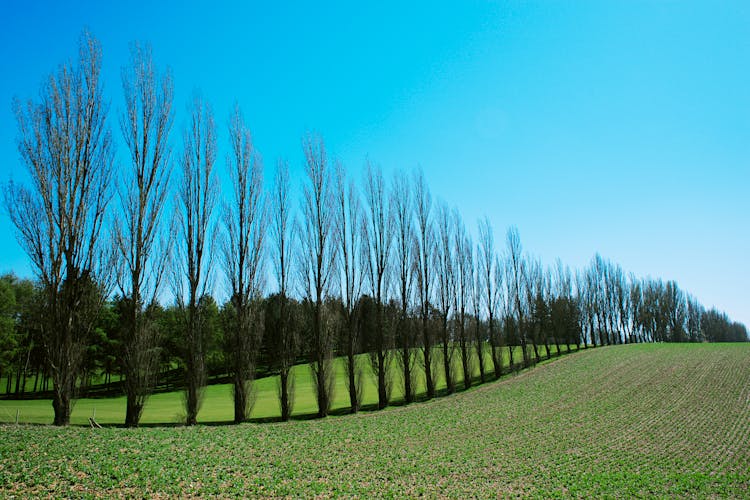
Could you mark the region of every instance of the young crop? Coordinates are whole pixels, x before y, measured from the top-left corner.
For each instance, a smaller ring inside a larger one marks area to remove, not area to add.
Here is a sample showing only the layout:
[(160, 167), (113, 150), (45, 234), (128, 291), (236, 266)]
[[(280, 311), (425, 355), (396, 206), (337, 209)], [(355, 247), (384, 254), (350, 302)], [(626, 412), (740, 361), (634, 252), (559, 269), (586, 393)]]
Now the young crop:
[(374, 413), (284, 423), (126, 429), (59, 428), (6, 425), (0, 429), (0, 496), (223, 496), (332, 496), (569, 497), (747, 497), (750, 493), (750, 394), (749, 345), (654, 345), (622, 346), (589, 350), (453, 396)]

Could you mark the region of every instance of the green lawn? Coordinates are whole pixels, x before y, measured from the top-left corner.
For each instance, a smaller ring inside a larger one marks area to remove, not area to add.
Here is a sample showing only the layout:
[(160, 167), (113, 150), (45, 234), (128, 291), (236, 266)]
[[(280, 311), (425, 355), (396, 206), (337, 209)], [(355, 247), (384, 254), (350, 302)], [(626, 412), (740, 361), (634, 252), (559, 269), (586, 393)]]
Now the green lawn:
[[(71, 424), (88, 425), (88, 418), (94, 415), (99, 424), (123, 424), (125, 416), (126, 401), (123, 397), (96, 399), (79, 399), (75, 404), (71, 417)], [(19, 423), (50, 423), (54, 420), (51, 400), (0, 400), (0, 423), (14, 422), (18, 411)], [(184, 422), (183, 393), (179, 391), (153, 395), (147, 402), (141, 422), (145, 424), (170, 424)], [(231, 422), (233, 418), (232, 386), (227, 384), (209, 385), (205, 390), (204, 401), (197, 419), (202, 423)], [(255, 403), (251, 415), (252, 419), (269, 419), (280, 416), (278, 397), (278, 377), (266, 377), (254, 382)], [(297, 416), (315, 414), (317, 410), (310, 367), (306, 364), (294, 367), (295, 400), (293, 413)], [(337, 359), (335, 365), (337, 375), (332, 409), (343, 411), (349, 407), (349, 397), (346, 382), (345, 365), (342, 359)], [(377, 404), (377, 388), (375, 379), (367, 356), (359, 356), (364, 375), (363, 405)], [(391, 363), (389, 372), (393, 387), (392, 400), (396, 403), (403, 401), (403, 384), (399, 366), (395, 359)], [(436, 349), (437, 388), (445, 389), (441, 353)], [(462, 388), (463, 374), (458, 350), (453, 359), (458, 388)], [(417, 363), (417, 393), (425, 391), (424, 375), (421, 366)], [(485, 363), (485, 371), (492, 370), (488, 351)], [(515, 348), (514, 359), (517, 363), (521, 358), (520, 348)], [(503, 348), (504, 364), (508, 365), (508, 350)], [(478, 376), (478, 363), (473, 358), (474, 376)]]
[(510, 496), (608, 498), (655, 497), (750, 498), (750, 344), (716, 345), (659, 345), (619, 346), (587, 350), (453, 396), (379, 412), (283, 423), (129, 429), (8, 425), (0, 429), (0, 496), (103, 497), (269, 496), (450, 497), (460, 498)]

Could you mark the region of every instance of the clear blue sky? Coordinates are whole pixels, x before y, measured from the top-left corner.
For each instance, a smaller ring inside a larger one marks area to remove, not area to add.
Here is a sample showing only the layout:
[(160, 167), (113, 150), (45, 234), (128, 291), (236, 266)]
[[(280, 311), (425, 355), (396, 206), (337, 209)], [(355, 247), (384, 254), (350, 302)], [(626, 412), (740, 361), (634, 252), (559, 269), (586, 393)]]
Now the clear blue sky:
[[(362, 7), (358, 1), (315, 6), (282, 2), (174, 2), (151, 8), (150, 2), (39, 2), (5, 1), (0, 11), (0, 178), (24, 179), (15, 144), (16, 124), (10, 107), (13, 96), (36, 97), (41, 80), (60, 63), (75, 56), (78, 36), (85, 25), (103, 43), (105, 79), (114, 119), (121, 108), (120, 68), (127, 62), (129, 41), (138, 40), (151, 43), (157, 63), (173, 68), (177, 114), (172, 141), (178, 150), (187, 101), (198, 88), (214, 107), (222, 138), (233, 100), (240, 102), (269, 173), (278, 157), (288, 158), (295, 174), (302, 170), (301, 137), (309, 130), (321, 133), (331, 151), (358, 177), (368, 157), (388, 171), (422, 166), (434, 195), (459, 207), (468, 226), (487, 213), (501, 242), (508, 225), (517, 224), (525, 248), (551, 265), (556, 257), (577, 268), (585, 265), (596, 251), (638, 275), (673, 279), (707, 306), (716, 306), (750, 327), (750, 2), (650, 1), (383, 3)], [(28, 265), (4, 214), (0, 218), (0, 270), (29, 275)]]

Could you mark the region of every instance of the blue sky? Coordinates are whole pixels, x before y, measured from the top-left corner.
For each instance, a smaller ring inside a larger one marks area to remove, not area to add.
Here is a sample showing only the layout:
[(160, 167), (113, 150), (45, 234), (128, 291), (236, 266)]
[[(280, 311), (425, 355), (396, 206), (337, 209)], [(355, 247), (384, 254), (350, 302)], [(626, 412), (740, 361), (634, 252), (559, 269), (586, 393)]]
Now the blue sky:
[[(213, 106), (222, 141), (233, 101), (239, 101), (269, 173), (280, 156), (289, 160), (294, 176), (302, 170), (301, 138), (309, 131), (321, 133), (331, 154), (341, 159), (353, 176), (361, 176), (367, 157), (387, 171), (422, 167), (434, 195), (459, 207), (469, 228), (486, 213), (492, 220), (499, 241), (510, 224), (518, 226), (524, 247), (550, 265), (558, 257), (575, 268), (585, 266), (596, 251), (638, 275), (673, 279), (707, 306), (715, 306), (750, 326), (750, 59), (750, 2), (683, 2), (661, 1), (505, 2), (378, 2), (375, 7), (346, 2), (317, 5), (290, 3), (165, 2), (154, 8), (147, 2), (69, 2), (2, 2), (0, 17), (0, 179), (24, 179), (15, 144), (16, 128), (10, 100), (36, 96), (42, 79), (60, 63), (74, 57), (80, 31), (86, 26), (102, 43), (113, 130), (119, 134), (116, 117), (122, 108), (120, 69), (128, 60), (128, 43), (137, 40), (151, 43), (156, 63), (174, 70), (176, 117), (172, 140), (178, 151), (189, 97), (197, 88)], [(0, 270), (29, 275), (26, 257), (12, 238), (6, 215), (1, 214), (0, 231), (7, 236), (0, 250)]]

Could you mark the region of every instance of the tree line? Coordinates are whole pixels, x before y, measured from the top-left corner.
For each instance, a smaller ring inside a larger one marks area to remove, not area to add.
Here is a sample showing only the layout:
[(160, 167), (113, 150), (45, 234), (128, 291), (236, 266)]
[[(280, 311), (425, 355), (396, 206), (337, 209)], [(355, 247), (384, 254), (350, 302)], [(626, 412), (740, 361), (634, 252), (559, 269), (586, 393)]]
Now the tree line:
[[(259, 374), (278, 374), (281, 417), (288, 420), (293, 409), (293, 365), (306, 360), (311, 367), (319, 417), (327, 416), (331, 406), (336, 356), (344, 357), (351, 411), (360, 409), (364, 374), (360, 356), (365, 354), (377, 382), (379, 409), (391, 402), (391, 366), (397, 366), (406, 404), (415, 400), (418, 383), (423, 379), (427, 398), (436, 397), (436, 376), (443, 375), (448, 394), (474, 383), (475, 367), (481, 383), (568, 349), (635, 342), (747, 340), (746, 329), (715, 310), (707, 311), (673, 282), (626, 276), (620, 267), (597, 255), (585, 269), (574, 272), (559, 262), (550, 269), (524, 251), (516, 228), (510, 228), (500, 249), (488, 218), (479, 221), (476, 243), (457, 209), (433, 199), (422, 172), (398, 172), (388, 180), (379, 166), (368, 163), (360, 183), (328, 155), (323, 139), (313, 134), (302, 139), (305, 169), (301, 200), (295, 204), (288, 163), (279, 159), (268, 189), (263, 178), (263, 163), (238, 105), (230, 112), (224, 173), (231, 189), (220, 192), (216, 126), (212, 109), (199, 94), (193, 98), (180, 149), (172, 149), (173, 85), (170, 72), (155, 67), (149, 47), (133, 44), (130, 63), (121, 71), (125, 106), (117, 120), (129, 161), (116, 167), (111, 122), (101, 80), (101, 49), (96, 39), (84, 31), (76, 64), (63, 65), (44, 82), (38, 100), (14, 103), (19, 131), (18, 147), (31, 184), (6, 183), (4, 204), (34, 271), (34, 282), (7, 275), (0, 280), (0, 374), (6, 377), (6, 392), (23, 392), (28, 376), (43, 390), (51, 388), (56, 425), (68, 425), (74, 397), (98, 375), (110, 384), (113, 374), (127, 397), (126, 426), (137, 426), (146, 400), (159, 383), (185, 389), (186, 425), (195, 424), (208, 376), (221, 377), (233, 384), (234, 422), (246, 421), (251, 407), (253, 379)], [(224, 283), (228, 298), (220, 305), (212, 295)], [(166, 306), (162, 296), (169, 291), (173, 300)], [(511, 366), (502, 366), (506, 348)], [(512, 358), (518, 346), (522, 359)]]

